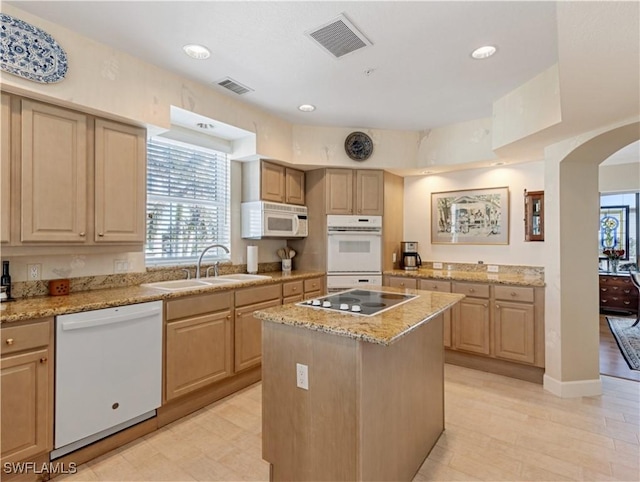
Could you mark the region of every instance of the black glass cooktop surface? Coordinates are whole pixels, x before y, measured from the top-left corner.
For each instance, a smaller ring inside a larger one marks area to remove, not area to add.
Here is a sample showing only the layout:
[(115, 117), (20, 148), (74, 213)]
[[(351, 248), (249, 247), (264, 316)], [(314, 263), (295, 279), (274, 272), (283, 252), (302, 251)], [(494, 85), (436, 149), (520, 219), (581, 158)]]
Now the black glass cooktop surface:
[(392, 308), (409, 301), (414, 298), (418, 297), (418, 295), (395, 293), (381, 291), (354, 289), (328, 295), (323, 297), (311, 299), (296, 304), (303, 306), (320, 309), (360, 315), (371, 316)]

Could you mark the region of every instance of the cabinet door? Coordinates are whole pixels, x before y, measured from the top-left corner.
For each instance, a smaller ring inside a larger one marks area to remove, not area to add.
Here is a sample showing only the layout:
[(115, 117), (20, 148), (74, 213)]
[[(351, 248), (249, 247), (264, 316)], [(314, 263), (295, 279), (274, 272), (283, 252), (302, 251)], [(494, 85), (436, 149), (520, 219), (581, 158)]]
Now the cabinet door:
[(261, 364), (261, 335), (262, 321), (252, 315), (254, 311), (280, 305), (281, 301), (279, 299), (257, 304), (245, 306), (236, 310), (235, 317), (235, 362), (234, 367), (236, 372)]
[(285, 173), (286, 185), (285, 189), (286, 193), (286, 202), (291, 204), (304, 205), (305, 201), (305, 172), (294, 169), (286, 168)]
[(383, 195), (384, 189), (384, 172), (377, 170), (356, 170), (356, 214), (360, 215), (383, 215), (384, 205), (384, 199)]
[(531, 304), (497, 301), (495, 306), (494, 317), (494, 332), (495, 356), (501, 358), (528, 363), (534, 363), (535, 343), (534, 306)]
[[(425, 279), (419, 279), (418, 288), (422, 290), (442, 292), (448, 293), (451, 292), (451, 283), (448, 281), (431, 280)], [(451, 327), (452, 313), (452, 309), (449, 309), (443, 313), (444, 322), (443, 331), (443, 338), (444, 346), (451, 349), (452, 343), (452, 331)]]
[(285, 192), (286, 188), (285, 181), (285, 167), (280, 165), (264, 161), (261, 161), (261, 200), (283, 203), (285, 202)]
[(1, 431), (2, 462), (16, 462), (52, 449), (52, 421), (50, 417), (50, 405), (52, 401), (49, 396), (49, 349), (35, 351), (4, 357), (0, 362), (1, 405), (2, 415), (0, 427)]
[(97, 119), (95, 123), (95, 241), (99, 243), (110, 242), (120, 242), (143, 243), (145, 239), (146, 197), (146, 133), (143, 129), (104, 120)]
[(454, 348), (485, 355), (490, 355), (490, 319), (488, 303), (487, 299), (465, 298), (453, 307), (453, 328), (454, 326), (453, 340)]
[(82, 114), (27, 100), (22, 100), (22, 143), (21, 208), (21, 241), (78, 242), (85, 242), (87, 223), (87, 117)]
[(0, 242), (5, 243), (10, 240), (10, 213), (11, 183), (10, 179), (11, 171), (11, 119), (10, 96), (2, 92), (1, 99), (1, 109), (0, 126), (1, 130), (0, 147), (0, 236)]
[(326, 214), (353, 214), (353, 171), (349, 169), (326, 169), (325, 173), (326, 191)]
[(232, 375), (231, 362), (231, 311), (224, 311), (217, 313), (204, 315), (173, 322), (166, 323), (166, 355), (165, 394), (166, 400), (171, 400)]

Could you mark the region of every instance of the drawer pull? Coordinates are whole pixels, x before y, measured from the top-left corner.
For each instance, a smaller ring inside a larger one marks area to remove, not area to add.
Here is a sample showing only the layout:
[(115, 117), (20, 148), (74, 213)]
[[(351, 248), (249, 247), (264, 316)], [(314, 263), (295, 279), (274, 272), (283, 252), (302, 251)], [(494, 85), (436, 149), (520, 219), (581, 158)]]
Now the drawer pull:
[(437, 290), (437, 285), (434, 285), (432, 286), (433, 290)]
[(509, 294), (513, 297), (516, 297), (517, 295), (517, 293), (516, 292), (512, 292)]
[(625, 305), (628, 305), (632, 303), (629, 301), (625, 301), (627, 300), (623, 301)]
[(86, 235), (86, 233), (84, 232), (80, 232), (79, 235), (81, 237), (85, 237)]
[(500, 305), (496, 305), (496, 309), (500, 309)]
[(14, 344), (14, 340), (13, 338), (9, 338), (6, 340), (6, 344), (8, 345), (12, 345)]
[(475, 289), (473, 288), (469, 288), (468, 292), (469, 291), (471, 293), (475, 292)]
[(238, 317), (242, 317), (244, 315), (240, 312), (238, 312), (237, 315)]
[(483, 304), (484, 307), (488, 307), (488, 304), (486, 303)]
[(43, 364), (47, 362), (47, 358), (45, 357), (41, 357), (43, 358), (39, 358), (41, 359), (39, 360), (41, 364)]
[(228, 320), (232, 319), (231, 318), (231, 315), (227, 315), (226, 318)]
[(99, 238), (100, 237), (104, 237), (104, 233), (98, 233)]
[(297, 287), (293, 287), (292, 290), (292, 291), (296, 291), (297, 289)]

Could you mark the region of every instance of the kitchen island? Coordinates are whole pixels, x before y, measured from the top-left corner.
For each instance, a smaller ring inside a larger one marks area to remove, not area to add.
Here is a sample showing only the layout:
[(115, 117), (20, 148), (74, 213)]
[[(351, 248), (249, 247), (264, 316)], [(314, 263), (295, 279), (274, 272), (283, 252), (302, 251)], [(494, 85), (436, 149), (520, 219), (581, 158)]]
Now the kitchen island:
[[(254, 315), (263, 320), (262, 388), (263, 392), (263, 458), (271, 464), (270, 480), (412, 480), (444, 429), (444, 359), (442, 314), (462, 299), (464, 295), (384, 287), (371, 287), (367, 289), (393, 294), (418, 295), (379, 313), (368, 316), (298, 303), (257, 311)], [(298, 388), (297, 365), (305, 365), (308, 371), (308, 389)]]

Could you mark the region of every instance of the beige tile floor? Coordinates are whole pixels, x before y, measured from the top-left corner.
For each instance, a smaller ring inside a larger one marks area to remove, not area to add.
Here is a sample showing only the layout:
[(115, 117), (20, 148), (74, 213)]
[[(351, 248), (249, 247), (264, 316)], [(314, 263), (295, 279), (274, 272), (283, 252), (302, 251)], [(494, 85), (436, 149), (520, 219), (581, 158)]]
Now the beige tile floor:
[[(640, 383), (611, 377), (603, 377), (604, 395), (572, 399), (560, 399), (546, 392), (538, 385), (447, 364), (445, 371), (446, 430), (415, 477), (416, 481), (450, 480), (535, 481), (583, 480), (596, 481), (640, 481)], [(79, 467), (78, 474), (55, 479), (69, 481), (192, 481), (211, 481), (268, 480), (268, 464), (261, 459), (261, 386), (257, 384), (136, 441)]]

